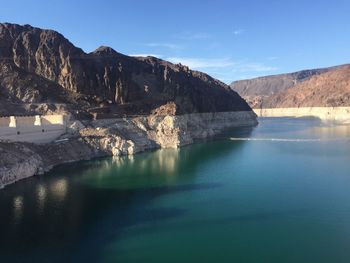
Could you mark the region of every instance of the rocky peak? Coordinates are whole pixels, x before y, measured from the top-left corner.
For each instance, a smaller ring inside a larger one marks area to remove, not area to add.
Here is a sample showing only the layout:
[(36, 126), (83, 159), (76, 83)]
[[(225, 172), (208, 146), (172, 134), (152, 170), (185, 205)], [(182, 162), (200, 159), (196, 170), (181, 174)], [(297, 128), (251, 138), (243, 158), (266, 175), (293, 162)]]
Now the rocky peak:
[(93, 51), (92, 54), (96, 55), (105, 56), (117, 56), (121, 54), (119, 53), (112, 48), (107, 46), (100, 46), (100, 47)]

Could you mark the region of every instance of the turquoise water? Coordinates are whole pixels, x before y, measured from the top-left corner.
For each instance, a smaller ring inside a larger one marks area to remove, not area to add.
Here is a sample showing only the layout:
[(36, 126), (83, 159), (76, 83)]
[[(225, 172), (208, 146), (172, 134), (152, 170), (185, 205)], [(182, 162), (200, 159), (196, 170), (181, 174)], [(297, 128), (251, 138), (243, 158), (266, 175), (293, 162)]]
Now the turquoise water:
[(325, 125), (315, 119), (260, 119), (260, 125), (252, 129), (242, 128), (230, 133), (229, 137), (242, 139), (232, 140), (224, 136), (217, 140), (185, 147), (178, 150), (161, 150), (140, 154), (130, 157), (101, 159), (60, 166), (48, 174), (27, 179), (0, 191), (0, 262), (188, 262), (291, 262), (350, 263), (350, 127)]

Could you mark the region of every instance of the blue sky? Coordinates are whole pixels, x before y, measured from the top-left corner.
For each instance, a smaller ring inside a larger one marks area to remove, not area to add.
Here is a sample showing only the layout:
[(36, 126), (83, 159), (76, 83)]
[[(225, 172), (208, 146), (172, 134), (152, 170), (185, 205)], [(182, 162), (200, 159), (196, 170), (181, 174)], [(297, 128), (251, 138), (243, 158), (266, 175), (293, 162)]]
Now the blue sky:
[(89, 53), (101, 45), (107, 45), (122, 53), (130, 55), (153, 55), (173, 62), (185, 64), (191, 68), (205, 72), (227, 83), (234, 80), (294, 71), (309, 68), (323, 67), (346, 63), (350, 63), (350, 1), (343, 0), (323, 1), (325, 0), (311, 1), (239, 0), (189, 0), (185, 1), (149, 0), (110, 1), (104, 0), (94, 1), (86, 0), (54, 1), (34, 0), (30, 1), (0, 0), (0, 21), (31, 25), (56, 30), (63, 34), (74, 44)]

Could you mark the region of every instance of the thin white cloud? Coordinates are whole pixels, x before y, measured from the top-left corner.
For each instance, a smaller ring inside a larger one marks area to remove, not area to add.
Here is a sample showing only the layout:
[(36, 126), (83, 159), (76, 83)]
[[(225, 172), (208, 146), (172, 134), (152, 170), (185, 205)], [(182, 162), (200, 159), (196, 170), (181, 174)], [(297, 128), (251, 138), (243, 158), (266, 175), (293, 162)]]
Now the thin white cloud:
[(260, 63), (253, 62), (248, 63), (235, 61), (230, 58), (219, 58), (215, 59), (209, 58), (201, 58), (179, 57), (168, 57), (166, 59), (174, 63), (180, 63), (194, 69), (203, 69), (212, 68), (210, 69), (217, 68), (217, 69), (224, 68), (230, 68), (232, 72), (264, 72), (273, 71), (278, 68), (270, 66)]
[(266, 58), (271, 61), (271, 60), (275, 60), (280, 59), (278, 57), (274, 56), (269, 56), (271, 57)]
[(233, 34), (236, 35), (240, 35), (244, 33), (246, 31), (243, 29), (237, 29), (233, 31)]
[(160, 58), (162, 57), (162, 55), (150, 53), (140, 53), (136, 54), (129, 54), (129, 56), (138, 57), (146, 57), (150, 56)]
[(180, 63), (189, 67), (189, 68), (205, 72), (210, 75), (226, 83), (229, 83), (233, 80), (244, 79), (266, 75), (279, 69), (276, 67), (257, 62), (237, 61), (229, 57), (219, 58), (204, 58), (182, 57), (166, 57), (165, 59), (174, 63)]
[(199, 40), (211, 38), (211, 35), (207, 33), (203, 32), (197, 32), (193, 33), (186, 33), (175, 35), (174, 38), (185, 40)]
[(183, 46), (173, 43), (158, 43), (154, 42), (156, 43), (146, 43), (145, 45), (149, 47), (164, 48), (175, 50), (177, 49), (181, 49), (182, 47)]
[(199, 58), (179, 57), (168, 57), (167, 60), (174, 63), (180, 63), (189, 67), (193, 69), (214, 68), (223, 68), (227, 67), (232, 66), (236, 63), (229, 58), (210, 59), (204, 58)]

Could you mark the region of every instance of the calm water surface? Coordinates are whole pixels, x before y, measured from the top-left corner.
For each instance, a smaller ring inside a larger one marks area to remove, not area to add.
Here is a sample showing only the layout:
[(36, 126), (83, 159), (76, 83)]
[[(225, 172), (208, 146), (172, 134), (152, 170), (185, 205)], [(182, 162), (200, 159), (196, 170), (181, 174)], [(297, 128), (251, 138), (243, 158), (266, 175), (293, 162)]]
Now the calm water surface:
[(314, 119), (260, 119), (260, 125), (252, 129), (239, 129), (230, 136), (255, 140), (231, 140), (223, 138), (218, 140), (184, 147), (179, 150), (160, 150), (131, 157), (102, 159), (59, 166), (47, 175), (27, 179), (0, 191), (0, 262), (214, 262), (287, 262), (350, 263), (350, 127), (325, 125)]

